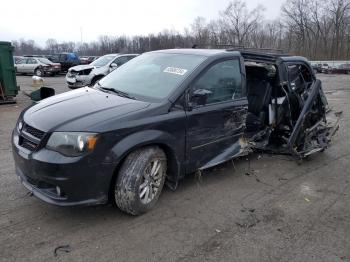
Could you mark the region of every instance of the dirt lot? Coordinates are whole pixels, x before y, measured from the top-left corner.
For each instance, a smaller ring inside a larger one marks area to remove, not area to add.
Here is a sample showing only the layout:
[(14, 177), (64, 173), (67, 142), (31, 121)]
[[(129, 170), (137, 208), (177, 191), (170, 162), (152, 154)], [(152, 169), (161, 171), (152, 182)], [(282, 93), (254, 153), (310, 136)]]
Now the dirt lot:
[[(343, 115), (340, 129), (335, 138), (333, 144), (326, 152), (318, 154), (301, 164), (294, 161), (291, 157), (254, 154), (247, 158), (228, 163), (204, 173), (202, 177), (190, 176), (180, 183), (179, 189), (175, 192), (166, 189), (154, 210), (140, 217), (132, 217), (124, 214), (112, 206), (62, 208), (50, 205), (28, 195), (27, 191), (19, 182), (14, 172), (14, 165), (11, 154), (10, 137), (11, 131), (21, 110), (31, 102), (22, 93), (18, 98), (18, 105), (0, 106), (0, 261), (267, 261), (350, 261), (350, 117), (350, 76), (320, 76), (331, 105), (336, 110), (343, 110)], [(68, 91), (63, 77), (46, 78), (46, 84), (55, 88), (58, 93)], [(24, 91), (28, 89), (32, 77), (20, 76), (18, 81)]]

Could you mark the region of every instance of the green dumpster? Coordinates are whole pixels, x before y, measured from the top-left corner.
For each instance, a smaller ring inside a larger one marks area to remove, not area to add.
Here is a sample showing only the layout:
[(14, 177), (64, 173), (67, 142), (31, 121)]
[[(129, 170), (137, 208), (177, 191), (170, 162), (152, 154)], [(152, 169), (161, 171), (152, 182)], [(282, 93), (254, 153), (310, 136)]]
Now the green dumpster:
[(8, 101), (9, 102), (13, 101), (13, 98), (17, 95), (19, 90), (19, 86), (17, 86), (16, 79), (13, 57), (13, 45), (9, 42), (0, 42), (0, 85), (1, 83), (0, 90), (0, 103)]

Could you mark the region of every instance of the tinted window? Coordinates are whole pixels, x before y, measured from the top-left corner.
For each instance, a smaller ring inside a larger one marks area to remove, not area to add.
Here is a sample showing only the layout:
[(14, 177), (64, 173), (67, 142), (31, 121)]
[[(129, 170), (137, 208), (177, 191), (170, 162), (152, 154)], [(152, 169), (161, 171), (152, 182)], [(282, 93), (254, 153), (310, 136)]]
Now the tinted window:
[(20, 59), (16, 64), (26, 64), (27, 59), (25, 57), (24, 59)]
[(129, 56), (127, 57), (128, 61), (136, 57), (137, 56)]
[(207, 100), (207, 104), (234, 100), (242, 97), (242, 81), (240, 69), (240, 64), (239, 60), (228, 60), (221, 62), (217, 63), (209, 68), (192, 86), (192, 92), (198, 89), (202, 89), (210, 91), (211, 94), (209, 95)]
[(59, 55), (52, 55), (50, 60), (54, 62), (59, 62)]
[(63, 62), (67, 60), (67, 55), (65, 54), (61, 54), (60, 57), (60, 61), (64, 61)]
[(29, 58), (28, 60), (27, 58), (27, 64), (37, 64), (37, 61), (34, 59), (33, 58)]
[(119, 66), (118, 67), (122, 65), (128, 61), (128, 57), (124, 56), (123, 57), (119, 57), (114, 60), (113, 63), (115, 63)]

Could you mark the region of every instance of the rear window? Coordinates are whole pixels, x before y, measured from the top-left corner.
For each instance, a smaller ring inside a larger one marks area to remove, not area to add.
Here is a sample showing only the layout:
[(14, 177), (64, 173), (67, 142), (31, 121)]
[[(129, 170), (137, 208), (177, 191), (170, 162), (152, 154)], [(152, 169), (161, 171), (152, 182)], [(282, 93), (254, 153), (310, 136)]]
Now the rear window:
[(46, 64), (51, 64), (52, 62), (46, 58), (38, 58), (39, 61)]

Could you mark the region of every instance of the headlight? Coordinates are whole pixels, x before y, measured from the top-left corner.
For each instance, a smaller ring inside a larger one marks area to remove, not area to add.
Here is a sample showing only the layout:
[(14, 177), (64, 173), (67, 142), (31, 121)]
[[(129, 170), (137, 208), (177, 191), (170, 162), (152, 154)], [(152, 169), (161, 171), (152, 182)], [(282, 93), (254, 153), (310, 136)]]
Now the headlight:
[(17, 125), (17, 129), (18, 133), (20, 133), (23, 127), (23, 122), (22, 121), (18, 121)]
[(64, 155), (69, 156), (79, 156), (85, 153), (91, 152), (95, 147), (97, 139), (97, 133), (69, 132), (54, 132), (50, 137), (47, 143), (46, 148), (56, 151)]

